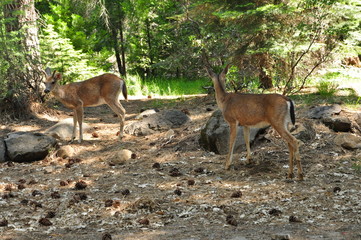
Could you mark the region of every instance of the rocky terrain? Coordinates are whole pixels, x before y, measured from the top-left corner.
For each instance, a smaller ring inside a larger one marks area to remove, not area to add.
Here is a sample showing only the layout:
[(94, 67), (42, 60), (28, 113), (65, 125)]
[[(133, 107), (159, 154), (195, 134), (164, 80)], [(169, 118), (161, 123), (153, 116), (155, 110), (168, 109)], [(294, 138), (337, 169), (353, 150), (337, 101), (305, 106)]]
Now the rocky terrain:
[[(0, 239), (155, 239), (191, 240), (216, 239), (246, 240), (257, 239), (361, 239), (361, 151), (358, 113), (343, 106), (329, 118), (309, 116), (317, 106), (304, 105), (296, 102), (296, 114), (298, 124), (293, 132), (300, 142), (300, 150), (305, 177), (304, 181), (286, 179), (288, 167), (288, 150), (286, 145), (274, 130), (268, 129), (258, 134), (252, 146), (254, 164), (244, 165), (245, 149), (235, 155), (232, 170), (224, 170), (225, 155), (219, 155), (203, 149), (199, 143), (201, 130), (217, 107), (213, 96), (200, 96), (187, 98), (130, 100), (122, 105), (127, 109), (126, 125), (141, 121), (137, 117), (142, 110), (152, 109), (163, 110), (179, 110), (186, 114), (190, 120), (172, 129), (160, 128), (143, 135), (126, 134), (121, 142), (117, 141), (118, 119), (106, 106), (85, 109), (85, 122), (90, 126), (84, 135), (84, 143), (59, 141), (59, 147), (53, 147), (45, 159), (28, 163), (8, 162), (0, 163)], [(71, 112), (61, 107), (57, 111), (40, 113), (30, 121), (18, 122), (3, 120), (0, 126), (0, 137), (5, 137), (7, 133), (19, 131), (43, 133), (61, 119), (71, 118)], [(350, 122), (348, 132), (336, 132), (332, 128), (345, 117)]]

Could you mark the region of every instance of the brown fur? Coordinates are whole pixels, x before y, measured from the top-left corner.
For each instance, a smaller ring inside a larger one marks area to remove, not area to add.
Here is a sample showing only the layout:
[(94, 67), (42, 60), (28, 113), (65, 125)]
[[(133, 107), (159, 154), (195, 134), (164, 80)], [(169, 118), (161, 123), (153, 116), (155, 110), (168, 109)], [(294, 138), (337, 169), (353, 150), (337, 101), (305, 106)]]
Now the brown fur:
[(293, 166), (294, 160), (296, 160), (298, 169), (298, 178), (303, 181), (303, 174), (299, 152), (297, 139), (291, 135), (288, 129), (288, 123), (294, 122), (294, 110), (292, 101), (288, 97), (277, 94), (251, 94), (229, 93), (225, 91), (225, 79), (229, 66), (226, 67), (219, 75), (215, 73), (207, 65), (207, 71), (213, 82), (216, 93), (216, 101), (223, 114), (224, 118), (228, 123), (230, 128), (229, 150), (224, 168), (229, 169), (232, 161), (234, 146), (237, 133), (237, 126), (239, 125), (243, 126), (245, 143), (246, 143), (247, 153), (247, 161), (251, 161), (251, 155), (249, 139), (250, 131), (250, 127), (260, 127), (270, 125), (274, 128), (287, 143), (290, 152), (288, 177), (293, 178)]
[(79, 128), (79, 144), (83, 138), (82, 126), (84, 107), (96, 106), (106, 104), (120, 117), (120, 133), (119, 138), (123, 137), (123, 132), (125, 117), (125, 110), (119, 102), (119, 96), (121, 91), (127, 101), (127, 91), (125, 81), (113, 74), (105, 74), (80, 82), (71, 83), (64, 85), (59, 85), (58, 82), (61, 78), (61, 74), (53, 72), (53, 75), (47, 70), (47, 77), (45, 83), (46, 86), (45, 93), (52, 92), (55, 97), (68, 108), (72, 109), (74, 113), (73, 121), (74, 123), (73, 129), (72, 142), (75, 138), (76, 132), (76, 125), (78, 122)]

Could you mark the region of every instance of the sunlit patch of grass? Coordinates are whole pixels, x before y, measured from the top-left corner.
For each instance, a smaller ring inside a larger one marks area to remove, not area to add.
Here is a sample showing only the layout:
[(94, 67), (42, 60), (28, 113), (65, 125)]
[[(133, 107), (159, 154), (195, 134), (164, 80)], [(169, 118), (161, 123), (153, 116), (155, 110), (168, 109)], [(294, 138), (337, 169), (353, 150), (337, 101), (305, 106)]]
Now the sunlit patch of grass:
[(205, 78), (197, 79), (192, 80), (184, 78), (151, 78), (143, 80), (138, 76), (128, 76), (127, 79), (127, 84), (129, 95), (138, 96), (140, 95), (145, 96), (177, 96), (197, 94), (206, 93), (202, 86), (207, 86), (211, 85), (210, 80)]

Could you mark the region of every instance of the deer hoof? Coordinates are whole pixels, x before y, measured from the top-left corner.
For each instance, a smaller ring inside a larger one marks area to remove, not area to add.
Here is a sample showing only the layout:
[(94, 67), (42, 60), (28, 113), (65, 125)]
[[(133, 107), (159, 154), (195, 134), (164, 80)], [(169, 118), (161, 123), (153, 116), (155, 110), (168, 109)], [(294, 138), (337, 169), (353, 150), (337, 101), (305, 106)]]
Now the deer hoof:
[(288, 173), (288, 177), (289, 179), (293, 179), (294, 178), (294, 174), (292, 173)]
[(299, 173), (298, 175), (298, 179), (299, 181), (303, 181), (304, 180), (304, 176), (303, 173)]

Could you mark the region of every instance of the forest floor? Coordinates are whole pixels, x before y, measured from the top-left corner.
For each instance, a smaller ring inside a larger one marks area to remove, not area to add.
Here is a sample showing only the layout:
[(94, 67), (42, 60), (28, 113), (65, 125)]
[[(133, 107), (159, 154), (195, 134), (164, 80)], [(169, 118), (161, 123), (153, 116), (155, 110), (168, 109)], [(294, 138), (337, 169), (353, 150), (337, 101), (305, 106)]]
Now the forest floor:
[[(147, 136), (138, 137), (126, 134), (122, 141), (117, 141), (118, 120), (107, 106), (85, 109), (85, 120), (92, 128), (84, 134), (84, 142), (70, 144), (76, 154), (70, 159), (63, 159), (51, 154), (44, 160), (28, 164), (22, 163), (2, 163), (0, 170), (0, 240), (53, 239), (71, 240), (116, 239), (198, 240), (219, 239), (241, 240), (262, 239), (361, 239), (361, 171), (355, 165), (360, 152), (345, 150), (332, 143), (336, 134), (315, 120), (316, 139), (299, 145), (305, 177), (304, 181), (286, 179), (288, 167), (288, 152), (286, 144), (270, 129), (271, 141), (261, 136), (252, 147), (255, 163), (250, 165), (241, 164), (246, 152), (236, 153), (231, 170), (224, 170), (225, 155), (217, 155), (203, 150), (198, 143), (201, 129), (216, 108), (214, 96), (194, 96), (175, 99), (140, 99), (122, 103), (127, 111), (126, 124), (133, 122), (136, 115), (143, 109), (187, 109), (192, 120), (181, 128), (175, 129), (171, 136), (166, 131)], [(11, 131), (32, 131), (43, 132), (59, 120), (71, 117), (71, 112), (61, 107), (51, 114), (44, 112), (29, 121), (0, 123), (0, 137)], [(133, 158), (121, 165), (112, 163), (120, 149), (129, 149), (135, 154)], [(310, 107), (296, 102), (297, 121), (303, 122)], [(83, 180), (83, 190), (75, 183)], [(63, 146), (69, 143), (61, 142)]]

